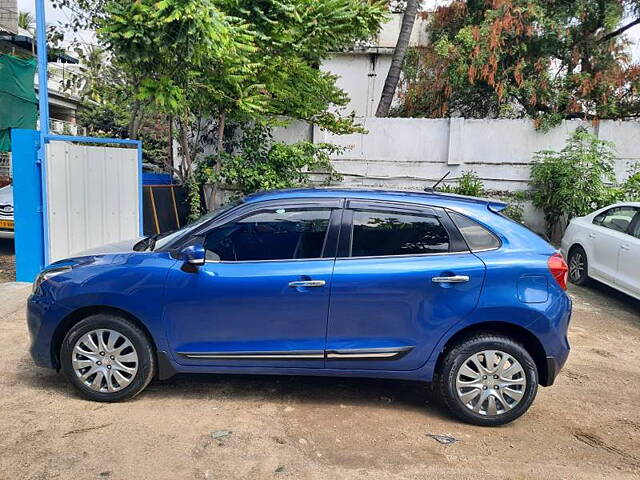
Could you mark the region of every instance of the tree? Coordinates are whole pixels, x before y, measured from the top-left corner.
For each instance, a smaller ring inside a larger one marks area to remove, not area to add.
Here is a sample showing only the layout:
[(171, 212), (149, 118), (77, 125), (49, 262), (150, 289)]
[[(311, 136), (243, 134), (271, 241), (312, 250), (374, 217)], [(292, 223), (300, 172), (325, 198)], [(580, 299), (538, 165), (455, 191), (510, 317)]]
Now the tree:
[(409, 45), (410, 39), (418, 8), (419, 0), (408, 0), (403, 16), (401, 28), (392, 59), (391, 65), (385, 81), (381, 97), (376, 113), (376, 117), (387, 117), (396, 91), (405, 57)]
[[(215, 154), (206, 157), (213, 171), (211, 178), (222, 178), (218, 174), (224, 161), (229, 158), (225, 153), (238, 146), (238, 141), (226, 133), (240, 126), (281, 124), (288, 119), (303, 119), (336, 133), (346, 133), (363, 130), (355, 122), (354, 115), (344, 111), (349, 97), (335, 85), (337, 77), (321, 70), (319, 64), (332, 53), (376, 34), (388, 10), (384, 0), (148, 0), (55, 0), (59, 6), (69, 7), (79, 16), (68, 23), (74, 29), (97, 28), (98, 38), (113, 62), (124, 74), (132, 94), (128, 108), (133, 119), (139, 109), (151, 109), (173, 118), (182, 163), (175, 173), (189, 185), (197, 158), (204, 160), (204, 139), (215, 137)], [(81, 12), (90, 12), (90, 18), (82, 18)], [(270, 159), (283, 158), (274, 154)]]
[(534, 118), (541, 127), (551, 126), (564, 119), (632, 118), (640, 116), (640, 66), (631, 62), (624, 33), (634, 25), (640, 23), (640, 2), (636, 0), (559, 0), (555, 1), (531, 0), (455, 0), (448, 5), (438, 8), (431, 18), (430, 28), (431, 46), (413, 52), (405, 70), (405, 82), (399, 114), (409, 116), (443, 117), (454, 114), (469, 117), (497, 117), (507, 115)]
[(35, 23), (35, 19), (32, 13), (27, 11), (20, 11), (18, 18), (18, 27), (28, 31), (33, 34), (34, 30)]

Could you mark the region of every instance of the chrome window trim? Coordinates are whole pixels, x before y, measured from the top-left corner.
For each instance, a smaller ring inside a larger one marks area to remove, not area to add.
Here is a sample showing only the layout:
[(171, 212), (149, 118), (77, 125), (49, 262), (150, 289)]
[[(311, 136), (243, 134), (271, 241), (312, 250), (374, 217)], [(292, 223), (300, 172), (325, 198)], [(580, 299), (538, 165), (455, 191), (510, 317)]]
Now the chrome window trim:
[(465, 251), (448, 252), (438, 253), (412, 254), (391, 255), (375, 256), (367, 256), (345, 257), (337, 257), (336, 260), (347, 260), (368, 259), (401, 258), (424, 257), (435, 256), (456, 255), (465, 254), (469, 254), (473, 252), (467, 250)]
[(261, 263), (284, 262), (296, 262), (313, 261), (322, 260), (334, 262), (335, 257), (313, 257), (315, 258), (291, 259), (280, 259), (258, 260), (251, 260), (233, 261), (205, 260), (205, 263), (218, 264), (230, 264), (253, 263)]

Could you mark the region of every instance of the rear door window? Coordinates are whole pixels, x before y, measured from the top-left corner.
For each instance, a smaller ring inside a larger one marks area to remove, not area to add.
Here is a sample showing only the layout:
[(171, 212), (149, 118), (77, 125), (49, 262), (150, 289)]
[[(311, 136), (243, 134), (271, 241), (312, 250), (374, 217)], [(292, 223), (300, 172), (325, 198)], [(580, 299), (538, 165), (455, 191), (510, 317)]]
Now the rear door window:
[(411, 255), (448, 253), (450, 249), (450, 241), (448, 233), (437, 217), (420, 215), (379, 211), (358, 211), (353, 211), (353, 218), (350, 253), (352, 257)]

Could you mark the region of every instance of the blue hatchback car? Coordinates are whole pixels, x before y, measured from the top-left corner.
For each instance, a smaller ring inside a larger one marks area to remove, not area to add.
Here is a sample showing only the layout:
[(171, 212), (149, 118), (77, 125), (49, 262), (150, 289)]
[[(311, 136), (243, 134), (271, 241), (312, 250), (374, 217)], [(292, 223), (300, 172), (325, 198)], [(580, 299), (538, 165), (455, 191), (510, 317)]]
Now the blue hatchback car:
[(31, 354), (37, 365), (61, 370), (83, 396), (96, 401), (121, 401), (138, 395), (154, 377), (165, 379), (180, 372), (312, 375), (391, 378), (432, 382), (451, 411), (465, 421), (482, 425), (500, 425), (516, 419), (531, 406), (539, 385), (550, 386), (569, 355), (567, 332), (572, 303), (565, 292), (567, 266), (552, 246), (523, 226), (499, 214), (504, 203), (446, 194), (334, 189), (295, 189), (258, 193), (203, 217), (185, 228), (159, 238), (151, 237), (54, 263), (39, 275), (28, 303), (28, 323), (32, 341)]

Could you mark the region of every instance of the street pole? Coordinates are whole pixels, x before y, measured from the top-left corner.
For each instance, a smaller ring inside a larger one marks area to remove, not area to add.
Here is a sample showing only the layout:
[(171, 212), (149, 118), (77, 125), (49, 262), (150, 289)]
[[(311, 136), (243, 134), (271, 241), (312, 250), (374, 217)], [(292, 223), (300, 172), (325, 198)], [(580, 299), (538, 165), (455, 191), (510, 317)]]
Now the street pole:
[(36, 12), (36, 37), (37, 45), (39, 110), (40, 128), (39, 145), (37, 157), (37, 161), (40, 166), (41, 174), (41, 192), (42, 204), (40, 209), (42, 215), (44, 256), (43, 261), (45, 267), (49, 262), (49, 232), (47, 200), (47, 185), (46, 178), (47, 168), (46, 145), (49, 134), (48, 69), (48, 60), (46, 31), (45, 0), (35, 0)]
[[(48, 77), (47, 70), (48, 60), (46, 34), (46, 24), (44, 0), (35, 0), (36, 12), (36, 31), (37, 51), (38, 69), (39, 91), (40, 130), (42, 141), (49, 133)], [(41, 148), (45, 142), (41, 141)]]

